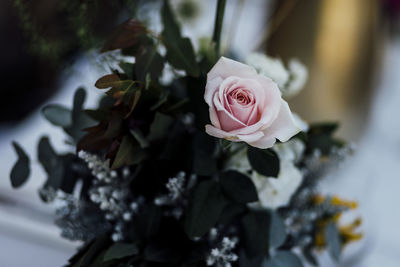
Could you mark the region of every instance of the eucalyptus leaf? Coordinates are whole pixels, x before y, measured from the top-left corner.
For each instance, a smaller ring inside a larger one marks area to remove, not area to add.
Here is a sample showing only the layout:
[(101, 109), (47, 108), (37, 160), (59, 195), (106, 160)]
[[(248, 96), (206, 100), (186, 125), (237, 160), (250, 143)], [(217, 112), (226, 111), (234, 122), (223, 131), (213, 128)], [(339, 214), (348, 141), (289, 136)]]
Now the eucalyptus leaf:
[(185, 232), (187, 233), (190, 238), (201, 237), (213, 227), (217, 222), (223, 209), (226, 204), (226, 201), (218, 185), (215, 181), (212, 180), (208, 181), (204, 181), (198, 184), (193, 193), (190, 200), (189, 205), (184, 223)]
[(42, 113), (46, 119), (54, 125), (62, 127), (67, 127), (71, 125), (72, 123), (72, 117), (71, 110), (67, 108), (60, 105), (54, 104), (53, 104), (45, 106), (42, 110)]
[(253, 202), (258, 200), (258, 196), (257, 191), (253, 183), (250, 178), (243, 174), (236, 171), (225, 171), (220, 176), (220, 180), (221, 186), (223, 190), (228, 197), (235, 201), (239, 203), (244, 203)]
[(104, 255), (104, 261), (108, 261), (111, 260), (124, 258), (130, 256), (136, 255), (140, 252), (136, 244), (126, 243), (116, 243), (107, 249)]
[(277, 252), (274, 256), (269, 259), (264, 261), (262, 265), (262, 267), (303, 267), (303, 265), (301, 261), (297, 255), (289, 251), (277, 251)]
[(18, 158), (11, 171), (10, 176), (11, 184), (13, 188), (17, 188), (23, 185), (27, 180), (29, 176), (30, 172), (30, 160), (28, 156), (19, 144), (15, 142), (12, 142), (14, 149), (17, 154)]
[(270, 233), (269, 237), (270, 247), (271, 248), (277, 248), (283, 244), (285, 242), (287, 234), (286, 233), (286, 228), (283, 220), (280, 216), (276, 211), (271, 211)]
[(52, 147), (49, 141), (48, 137), (42, 137), (39, 142), (38, 149), (38, 157), (39, 161), (42, 165), (48, 175), (48, 177), (45, 186), (48, 187), (52, 187), (53, 189), (57, 189), (61, 186), (64, 173), (64, 165), (60, 157), (56, 153)]
[(260, 149), (248, 146), (247, 155), (250, 163), (254, 170), (260, 174), (267, 177), (277, 177), (279, 173), (280, 169), (280, 161), (278, 156), (276, 152), (271, 149), (265, 150)]
[(326, 225), (324, 233), (325, 235), (326, 244), (328, 251), (333, 259), (337, 261), (338, 261), (340, 257), (341, 247), (341, 242), (339, 232), (338, 232), (336, 224), (332, 222), (331, 222)]

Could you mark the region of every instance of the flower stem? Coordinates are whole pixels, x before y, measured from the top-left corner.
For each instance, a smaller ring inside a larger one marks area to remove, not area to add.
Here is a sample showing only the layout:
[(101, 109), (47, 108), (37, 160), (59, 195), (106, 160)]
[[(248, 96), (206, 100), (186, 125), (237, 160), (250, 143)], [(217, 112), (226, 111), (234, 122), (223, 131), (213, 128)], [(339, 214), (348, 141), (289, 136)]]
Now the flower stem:
[(215, 45), (215, 52), (216, 58), (217, 60), (220, 56), (220, 45), (221, 33), (223, 21), (224, 14), (225, 10), (226, 0), (218, 0), (217, 5), (215, 20), (214, 30), (213, 37), (212, 39)]

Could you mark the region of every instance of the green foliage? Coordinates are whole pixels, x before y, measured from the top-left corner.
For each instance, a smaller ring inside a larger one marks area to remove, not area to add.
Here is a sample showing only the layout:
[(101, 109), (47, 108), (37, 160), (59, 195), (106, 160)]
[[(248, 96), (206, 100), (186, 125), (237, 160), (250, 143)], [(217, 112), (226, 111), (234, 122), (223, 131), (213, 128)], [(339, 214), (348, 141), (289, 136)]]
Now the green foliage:
[(185, 70), (188, 75), (197, 77), (200, 73), (199, 67), (196, 61), (194, 50), (189, 38), (182, 38), (179, 27), (170, 8), (169, 1), (164, 1), (162, 9), (162, 22), (164, 27), (162, 34), (163, 42), (166, 47), (167, 51), (166, 57), (169, 63), (174, 67), (178, 69)]
[(108, 261), (122, 258), (134, 255), (136, 255), (140, 252), (136, 244), (124, 243), (115, 243), (106, 250), (104, 256), (104, 261)]
[(333, 136), (339, 125), (338, 123), (320, 123), (316, 124), (312, 124), (309, 129), (307, 138), (306, 142), (307, 148), (307, 153), (313, 151), (317, 149), (321, 151), (322, 155), (328, 155), (332, 152), (332, 148), (336, 147), (339, 148), (343, 146), (344, 142), (338, 139)]
[(184, 223), (185, 230), (190, 238), (201, 237), (215, 225), (218, 220), (223, 209), (226, 204), (226, 200), (221, 191), (220, 187), (216, 182), (211, 180), (212, 181), (204, 181), (198, 184), (193, 193), (190, 199), (189, 205)]
[(62, 160), (56, 153), (52, 147), (49, 141), (48, 137), (42, 137), (39, 142), (38, 147), (38, 157), (39, 161), (42, 165), (48, 176), (47, 180), (44, 187), (50, 187), (54, 189), (58, 189), (61, 185), (64, 174), (64, 165)]
[(287, 236), (286, 229), (286, 227), (283, 220), (279, 214), (275, 211), (271, 211), (270, 231), (269, 240), (269, 244), (270, 248), (277, 248), (284, 244), (285, 241)]
[(214, 138), (210, 136), (205, 133), (199, 132), (194, 136), (193, 141), (193, 173), (200, 175), (208, 176), (216, 173), (217, 169), (215, 153), (216, 142)]
[(274, 150), (270, 149), (264, 150), (248, 146), (247, 155), (250, 163), (254, 170), (264, 176), (269, 177), (277, 177), (279, 173), (280, 169), (280, 161), (278, 156)]
[(257, 191), (253, 183), (250, 178), (238, 172), (234, 171), (225, 171), (220, 176), (220, 180), (221, 186), (225, 194), (231, 199), (239, 203), (247, 203), (257, 201), (258, 199)]
[(337, 227), (335, 223), (331, 222), (326, 225), (324, 233), (327, 248), (330, 254), (334, 260), (338, 261), (340, 256), (341, 248), (341, 242), (339, 233)]
[(51, 104), (46, 106), (42, 109), (42, 112), (45, 118), (54, 125), (56, 126), (63, 127), (69, 127), (72, 123), (72, 121), (71, 110), (60, 105), (55, 104)]
[(28, 156), (19, 144), (15, 142), (12, 143), (12, 144), (16, 153), (17, 153), (18, 158), (12, 169), (10, 174), (11, 184), (13, 188), (17, 188), (23, 185), (27, 180), (29, 176), (30, 172), (30, 160)]
[(244, 229), (244, 247), (247, 255), (250, 259), (265, 255), (268, 253), (269, 245), (269, 236), (270, 214), (266, 211), (252, 211), (245, 215), (241, 221)]
[(289, 251), (277, 251), (277, 252), (274, 256), (267, 260), (263, 262), (262, 267), (303, 267), (303, 265), (301, 261), (296, 254), (293, 253)]

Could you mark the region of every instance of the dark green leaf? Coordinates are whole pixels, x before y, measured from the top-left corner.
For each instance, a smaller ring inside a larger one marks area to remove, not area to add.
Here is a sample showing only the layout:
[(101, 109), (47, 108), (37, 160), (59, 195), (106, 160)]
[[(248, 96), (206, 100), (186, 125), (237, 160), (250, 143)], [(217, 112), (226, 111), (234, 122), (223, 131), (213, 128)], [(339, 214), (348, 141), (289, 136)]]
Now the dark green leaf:
[(280, 216), (276, 211), (271, 211), (271, 215), (270, 232), (269, 240), (270, 248), (277, 248), (283, 244), (285, 242), (286, 238), (286, 228), (283, 220)]
[(339, 234), (335, 223), (331, 222), (326, 225), (324, 234), (325, 234), (326, 245), (329, 252), (331, 256), (334, 260), (338, 261), (340, 257), (341, 247), (341, 243), (340, 236)]
[(244, 228), (245, 236), (245, 248), (247, 255), (250, 259), (260, 256), (266, 255), (268, 252), (269, 244), (269, 234), (270, 214), (265, 211), (250, 211), (247, 215), (242, 218), (242, 224)]
[(147, 138), (148, 138), (149, 141), (152, 141), (163, 138), (168, 132), (168, 130), (173, 122), (173, 118), (169, 116), (162, 113), (156, 112), (154, 120), (150, 127), (150, 132)]
[(157, 52), (156, 47), (149, 47), (145, 52), (137, 56), (136, 55), (135, 67), (136, 75), (139, 81), (146, 82), (146, 78), (147, 74), (149, 74), (151, 79), (157, 81), (160, 76), (164, 66), (164, 62), (162, 56)]
[(61, 159), (56, 153), (52, 147), (49, 141), (48, 137), (42, 137), (39, 142), (38, 149), (38, 158), (43, 167), (48, 175), (48, 178), (46, 182), (46, 186), (53, 187), (51, 188), (58, 189), (62, 182), (64, 171), (64, 165)]
[(30, 172), (30, 160), (28, 156), (19, 144), (15, 142), (12, 143), (12, 144), (17, 154), (18, 158), (17, 162), (15, 164), (12, 169), (10, 174), (11, 184), (13, 188), (17, 188), (23, 185), (27, 180), (29, 176)]
[(149, 144), (139, 129), (131, 129), (130, 132), (132, 135), (138, 142), (142, 148), (145, 148), (149, 146)]
[(45, 118), (54, 125), (62, 127), (67, 127), (71, 125), (72, 123), (72, 119), (71, 110), (60, 105), (46, 105), (42, 110), (42, 112)]
[(263, 262), (262, 267), (303, 267), (303, 265), (301, 261), (296, 254), (293, 253), (289, 251), (278, 251), (273, 257)]
[(84, 129), (94, 125), (95, 121), (88, 116), (83, 109), (83, 105), (86, 98), (86, 93), (83, 88), (79, 88), (74, 95), (73, 107), (72, 112), (72, 123), (69, 127), (64, 127), (65, 132), (69, 134), (76, 142), (85, 135)]
[(226, 171), (220, 175), (220, 182), (223, 190), (228, 197), (235, 201), (239, 203), (244, 203), (253, 202), (258, 200), (258, 196), (257, 191), (252, 181), (245, 175), (236, 171)]
[(193, 139), (193, 173), (200, 175), (208, 176), (217, 173), (217, 161), (214, 155), (215, 153), (216, 140), (212, 137), (203, 132), (198, 132)]
[(272, 149), (264, 150), (252, 147), (249, 146), (247, 153), (249, 161), (254, 170), (263, 175), (267, 177), (277, 177), (279, 173), (280, 169), (280, 161), (278, 155)]
[(138, 164), (141, 160), (145, 158), (146, 154), (144, 150), (140, 148), (133, 138), (132, 136), (126, 135), (123, 139), (121, 143), (116, 156), (112, 164), (112, 169), (116, 169), (123, 166), (124, 165), (131, 165)]
[(129, 256), (135, 255), (139, 253), (139, 250), (136, 244), (122, 243), (116, 243), (106, 250), (104, 257), (104, 261), (114, 260), (115, 259), (120, 259)]
[(136, 233), (135, 234), (141, 238), (147, 240), (153, 237), (157, 234), (160, 227), (160, 224), (162, 215), (160, 207), (153, 205), (151, 205), (146, 207), (143, 211), (138, 217), (134, 218), (135, 222), (135, 225), (134, 225)]
[(76, 266), (80, 266), (84, 267), (88, 266), (93, 266), (92, 263), (101, 252), (108, 246), (110, 241), (108, 237), (105, 235), (101, 235), (96, 238), (96, 239), (82, 258), (79, 265)]
[(188, 75), (197, 77), (200, 73), (199, 67), (196, 61), (194, 50), (189, 38), (182, 38), (179, 27), (176, 21), (169, 5), (169, 1), (164, 1), (162, 9), (162, 20), (164, 28), (162, 34), (163, 40), (166, 47), (167, 51), (166, 57), (170, 64), (175, 68), (185, 70)]
[(214, 226), (218, 220), (223, 209), (226, 204), (226, 201), (222, 194), (221, 190), (216, 182), (211, 180), (212, 181), (204, 181), (198, 184), (193, 193), (190, 200), (189, 205), (184, 223), (185, 231), (190, 238), (199, 237), (203, 236), (210, 228)]

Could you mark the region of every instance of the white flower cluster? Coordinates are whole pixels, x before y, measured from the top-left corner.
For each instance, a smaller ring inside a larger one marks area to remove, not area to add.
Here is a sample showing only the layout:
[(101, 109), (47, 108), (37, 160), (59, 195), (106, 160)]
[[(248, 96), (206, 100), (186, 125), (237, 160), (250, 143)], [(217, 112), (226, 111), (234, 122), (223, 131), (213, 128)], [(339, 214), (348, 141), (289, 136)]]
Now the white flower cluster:
[(252, 53), (245, 60), (248, 65), (252, 66), (261, 74), (266, 76), (270, 78), (277, 83), (284, 97), (290, 97), (296, 95), (304, 86), (308, 78), (308, 70), (300, 61), (296, 59), (292, 59), (289, 61), (288, 68), (285, 67), (281, 60), (282, 59), (270, 57), (260, 53)]
[(213, 248), (208, 256), (206, 261), (207, 265), (207, 266), (226, 267), (231, 267), (232, 265), (231, 263), (236, 261), (238, 260), (238, 256), (234, 253), (231, 251), (235, 248), (237, 241), (233, 239), (227, 238), (229, 237), (224, 237), (222, 241), (220, 246), (217, 248)]
[(185, 176), (186, 176), (185, 172), (180, 171), (176, 176), (169, 179), (166, 185), (166, 187), (168, 191), (168, 195), (165, 195), (155, 198), (154, 203), (159, 206), (168, 205), (169, 205), (177, 201), (182, 195), (185, 189), (185, 180), (186, 182)]
[(240, 150), (233, 155), (227, 164), (227, 169), (232, 169), (246, 174), (250, 172), (251, 176), (250, 177), (257, 189), (259, 200), (257, 203), (251, 203), (250, 206), (254, 208), (262, 208), (275, 209), (289, 204), (291, 197), (300, 185), (304, 175), (302, 171), (295, 165), (302, 156), (305, 148), (304, 142), (296, 139), (293, 139), (287, 142), (276, 144), (273, 148), (277, 153), (280, 159), (280, 172), (277, 178), (271, 177), (266, 177), (253, 170), (247, 158), (247, 154), (246, 150)]
[(110, 169), (109, 166), (109, 160), (103, 161), (96, 155), (88, 153), (88, 152), (82, 150), (78, 152), (78, 157), (84, 160), (87, 164), (92, 173), (92, 175), (96, 177), (99, 181), (103, 181), (107, 183), (109, 183), (115, 178), (118, 176), (116, 171)]
[[(131, 220), (132, 215), (138, 210), (139, 203), (134, 201), (130, 201), (129, 191), (130, 190), (123, 185), (123, 179), (119, 178), (117, 172), (109, 168), (109, 160), (103, 161), (97, 156), (81, 150), (77, 155), (81, 158), (88, 164), (89, 169), (91, 169), (92, 173), (97, 179), (93, 182), (93, 186), (90, 188), (89, 193), (90, 200), (98, 205), (100, 209), (105, 212), (105, 218), (109, 221), (117, 221), (112, 237), (114, 241), (123, 240), (123, 222), (127, 222)], [(129, 168), (125, 168), (122, 172), (123, 178), (127, 178), (130, 174)]]

